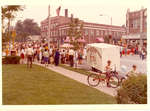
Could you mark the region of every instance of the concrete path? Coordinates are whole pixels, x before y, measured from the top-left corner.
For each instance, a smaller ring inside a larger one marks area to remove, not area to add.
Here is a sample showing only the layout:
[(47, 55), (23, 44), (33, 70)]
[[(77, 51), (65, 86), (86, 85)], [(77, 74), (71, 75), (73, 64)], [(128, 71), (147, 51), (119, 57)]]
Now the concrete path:
[[(68, 70), (58, 66), (57, 67), (53, 65), (49, 65), (49, 66), (45, 68), (47, 68), (53, 71), (58, 72), (58, 73), (70, 78), (77, 81), (81, 83), (89, 86), (90, 87), (87, 82), (87, 76), (73, 71)], [(101, 91), (112, 96), (116, 96), (117, 92), (115, 88), (109, 88), (106, 86), (107, 85), (102, 83), (100, 84), (96, 87), (92, 87), (90, 88), (95, 88), (99, 90), (100, 91)], [(38, 63), (33, 63), (44, 67), (46, 66), (45, 65)]]

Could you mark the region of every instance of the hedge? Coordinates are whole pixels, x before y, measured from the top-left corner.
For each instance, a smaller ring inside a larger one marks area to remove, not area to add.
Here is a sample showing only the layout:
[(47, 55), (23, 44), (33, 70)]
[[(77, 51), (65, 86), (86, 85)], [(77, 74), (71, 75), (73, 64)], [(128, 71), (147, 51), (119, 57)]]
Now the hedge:
[(4, 57), (2, 61), (4, 65), (5, 64), (19, 64), (20, 62), (20, 56), (8, 56)]
[(116, 99), (118, 104), (147, 104), (147, 76), (144, 74), (143, 74), (136, 76), (132, 76), (127, 79), (123, 82), (121, 87), (117, 90), (117, 94)]

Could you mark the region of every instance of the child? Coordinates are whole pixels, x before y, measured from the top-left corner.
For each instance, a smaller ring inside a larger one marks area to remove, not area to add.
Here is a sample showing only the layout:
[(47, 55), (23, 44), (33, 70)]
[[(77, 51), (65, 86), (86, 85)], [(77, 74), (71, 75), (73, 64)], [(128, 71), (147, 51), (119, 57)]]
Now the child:
[(137, 76), (137, 72), (136, 69), (137, 69), (136, 65), (133, 65), (131, 71), (127, 73), (127, 77), (136, 76)]
[(109, 82), (108, 82), (111, 71), (112, 70), (111, 65), (111, 61), (109, 59), (107, 62), (107, 66), (105, 68), (106, 73), (106, 77), (107, 87), (110, 87)]
[(43, 52), (44, 57), (45, 67), (48, 66), (49, 54), (47, 49), (46, 48), (44, 54)]

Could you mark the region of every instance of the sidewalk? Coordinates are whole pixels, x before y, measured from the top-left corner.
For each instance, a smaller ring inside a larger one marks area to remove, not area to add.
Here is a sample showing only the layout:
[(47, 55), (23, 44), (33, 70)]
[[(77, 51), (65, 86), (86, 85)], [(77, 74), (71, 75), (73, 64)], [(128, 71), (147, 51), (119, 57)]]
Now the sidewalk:
[[(46, 67), (47, 68), (51, 70), (59, 73), (65, 76), (77, 81), (81, 83), (89, 86), (90, 87), (87, 82), (87, 76), (79, 73), (68, 70), (58, 66), (57, 67), (53, 65), (48, 65), (50, 66)], [(117, 92), (116, 93), (116, 89), (112, 88), (109, 88), (105, 85), (107, 84), (100, 84), (96, 87), (93, 88), (99, 89), (98, 90), (103, 92), (112, 96), (116, 96)], [(33, 63), (39, 65), (43, 67), (44, 67), (46, 66), (43, 64), (37, 63)]]

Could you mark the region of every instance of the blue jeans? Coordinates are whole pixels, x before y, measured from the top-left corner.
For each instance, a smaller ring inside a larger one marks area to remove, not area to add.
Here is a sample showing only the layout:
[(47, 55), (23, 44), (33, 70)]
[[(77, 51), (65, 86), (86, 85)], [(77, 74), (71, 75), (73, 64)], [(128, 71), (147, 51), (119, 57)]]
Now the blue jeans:
[(142, 60), (144, 60), (144, 55), (142, 53)]

